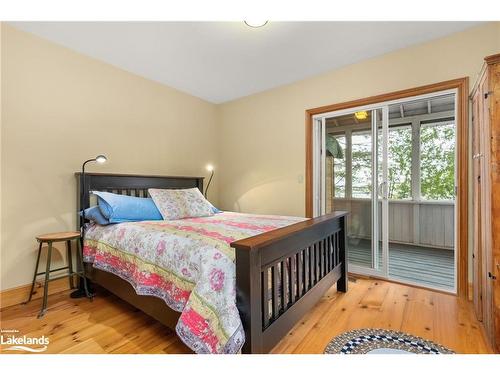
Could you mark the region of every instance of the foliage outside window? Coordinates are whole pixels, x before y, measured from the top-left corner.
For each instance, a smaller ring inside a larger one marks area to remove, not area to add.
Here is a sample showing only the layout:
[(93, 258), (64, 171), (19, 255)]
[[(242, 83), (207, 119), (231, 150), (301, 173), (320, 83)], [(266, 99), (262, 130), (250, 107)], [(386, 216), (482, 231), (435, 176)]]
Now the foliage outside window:
[(371, 198), (371, 186), (372, 170), (371, 166), (372, 160), (372, 153), (371, 136), (370, 132), (352, 132), (352, 144), (351, 148), (352, 156), (352, 198)]
[(389, 199), (410, 199), (412, 191), (411, 182), (412, 158), (412, 134), (411, 127), (407, 126), (402, 126), (400, 127), (393, 127), (389, 128), (388, 155), (388, 161)]
[(335, 198), (345, 198), (346, 194), (345, 186), (346, 176), (345, 149), (346, 151), (346, 139), (345, 135), (334, 135), (334, 137), (343, 152), (343, 157), (334, 157), (334, 162), (333, 171), (334, 169), (333, 178), (333, 194)]
[[(420, 182), (421, 200), (455, 200), (455, 124), (451, 122), (421, 124), (420, 132)], [(388, 154), (388, 177), (389, 199), (412, 199), (412, 133), (411, 126), (405, 125), (389, 127)], [(372, 148), (370, 131), (352, 131), (351, 136), (351, 171), (352, 175), (351, 198), (371, 198), (372, 170)], [(337, 157), (333, 159), (333, 197), (338, 198), (347, 198), (346, 185), (346, 135), (342, 133), (333, 136), (343, 152), (343, 157)], [(381, 145), (382, 139), (379, 131), (379, 145), (378, 149), (379, 167), (379, 179), (381, 179), (382, 162)]]
[(455, 128), (454, 123), (450, 122), (448, 123), (443, 123), (423, 124), (420, 131), (420, 149), (421, 198), (427, 200), (453, 200), (455, 196)]

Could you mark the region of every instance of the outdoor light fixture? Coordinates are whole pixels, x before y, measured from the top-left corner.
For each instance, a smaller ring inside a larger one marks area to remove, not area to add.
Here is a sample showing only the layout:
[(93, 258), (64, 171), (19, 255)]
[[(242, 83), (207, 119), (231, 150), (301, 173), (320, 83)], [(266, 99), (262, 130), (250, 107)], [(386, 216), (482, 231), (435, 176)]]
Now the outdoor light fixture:
[(252, 20), (245, 20), (244, 23), (248, 26), (253, 28), (257, 28), (265, 26), (268, 22), (268, 20), (250, 19)]
[(208, 172), (211, 172), (210, 178), (204, 193), (205, 199), (207, 196), (208, 189), (212, 180), (214, 173), (214, 169), (213, 165), (208, 164), (206, 168)]
[(367, 119), (368, 115), (367, 111), (358, 111), (357, 113), (356, 111), (354, 115), (357, 120), (363, 120)]

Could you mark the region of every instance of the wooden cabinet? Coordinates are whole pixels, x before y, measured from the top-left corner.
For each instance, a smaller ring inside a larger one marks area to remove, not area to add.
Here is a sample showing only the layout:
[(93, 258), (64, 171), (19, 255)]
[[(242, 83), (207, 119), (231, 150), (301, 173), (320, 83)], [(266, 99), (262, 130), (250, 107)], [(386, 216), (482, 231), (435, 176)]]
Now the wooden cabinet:
[(473, 215), (474, 229), (473, 252), (473, 275), (474, 305), (477, 318), (482, 322), (493, 347), (500, 352), (500, 54), (486, 57), (484, 66), (471, 94), (472, 108), (472, 120), (473, 184)]

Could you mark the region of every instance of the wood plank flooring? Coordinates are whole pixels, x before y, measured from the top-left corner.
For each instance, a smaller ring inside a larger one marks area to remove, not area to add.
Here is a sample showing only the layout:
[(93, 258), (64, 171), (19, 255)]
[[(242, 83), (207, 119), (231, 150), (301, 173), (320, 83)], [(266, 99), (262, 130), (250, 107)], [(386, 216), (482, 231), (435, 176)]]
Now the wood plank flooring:
[[(290, 332), (274, 349), (272, 353), (322, 353), (326, 345), (334, 336), (351, 329), (366, 328), (382, 328), (399, 330), (435, 341), (459, 353), (490, 353), (491, 349), (485, 340), (481, 327), (474, 317), (471, 303), (450, 295), (383, 281), (364, 279), (350, 279), (348, 294), (337, 293), (334, 286), (319, 302)], [(6, 308), (1, 311), (0, 321), (2, 329), (18, 329), (20, 335), (35, 336), (44, 335), (50, 339), (47, 353), (190, 353), (189, 349), (180, 341), (174, 333), (151, 318), (105, 291), (100, 290), (93, 302), (84, 299), (74, 300), (68, 299), (69, 292), (62, 292), (49, 297), (49, 311), (43, 319), (36, 319), (41, 303), (35, 301), (27, 305), (19, 305)]]

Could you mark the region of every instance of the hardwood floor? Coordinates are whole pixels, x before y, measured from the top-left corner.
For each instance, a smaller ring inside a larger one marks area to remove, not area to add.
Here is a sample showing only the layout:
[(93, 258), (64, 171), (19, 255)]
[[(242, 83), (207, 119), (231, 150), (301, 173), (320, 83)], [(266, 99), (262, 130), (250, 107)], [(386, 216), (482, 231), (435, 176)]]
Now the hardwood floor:
[[(453, 296), (383, 281), (363, 279), (351, 279), (348, 294), (337, 294), (335, 288), (331, 289), (308, 315), (303, 318), (284, 339), (273, 349), (272, 353), (321, 353), (331, 338), (347, 330), (361, 328), (383, 328), (403, 331), (432, 340), (450, 348), (458, 353), (492, 353), (491, 349), (485, 340), (480, 324), (475, 320), (472, 305)], [(47, 353), (190, 353), (189, 349), (180, 341), (174, 333), (151, 318), (110, 294), (101, 290), (92, 303), (85, 299), (71, 300), (68, 296), (69, 292), (62, 292), (49, 297), (49, 311), (43, 319), (36, 319), (41, 303), (35, 301), (27, 305), (19, 305), (6, 308), (1, 311), (1, 329), (18, 329), (20, 335), (35, 336), (44, 335), (50, 339)]]

